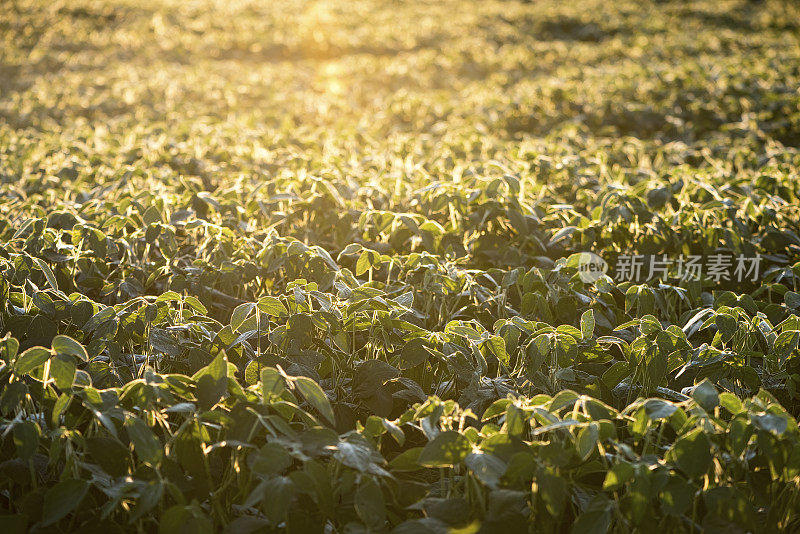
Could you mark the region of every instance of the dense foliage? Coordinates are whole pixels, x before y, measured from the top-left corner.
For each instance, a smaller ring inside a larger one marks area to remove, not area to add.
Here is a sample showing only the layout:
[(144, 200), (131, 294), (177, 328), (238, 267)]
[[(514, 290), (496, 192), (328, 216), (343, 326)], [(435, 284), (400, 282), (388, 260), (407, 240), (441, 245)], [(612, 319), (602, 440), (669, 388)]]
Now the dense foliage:
[[(463, 2), (73, 0), (56, 2), (0, 0), (0, 337), (0, 530), (4, 532), (431, 532), (767, 532), (800, 530), (800, 152), (800, 10), (794, 2)], [(760, 255), (766, 263), (754, 281), (683, 280), (671, 270), (663, 280), (583, 280), (576, 267), (577, 254), (589, 250), (614, 266), (620, 255)]]

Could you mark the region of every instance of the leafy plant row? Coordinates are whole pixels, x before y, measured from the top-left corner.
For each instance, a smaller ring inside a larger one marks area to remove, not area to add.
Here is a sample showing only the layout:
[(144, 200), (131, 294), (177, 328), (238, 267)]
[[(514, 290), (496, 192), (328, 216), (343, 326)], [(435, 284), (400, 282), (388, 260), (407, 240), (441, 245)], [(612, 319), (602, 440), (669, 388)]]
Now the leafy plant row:
[(796, 525), (800, 458), (797, 422), (766, 390), (743, 400), (703, 380), (683, 401), (639, 397), (619, 410), (595, 398), (566, 390), (555, 395), (515, 396), (495, 400), (479, 415), (453, 401), (430, 396), (392, 419), (372, 415), (343, 434), (335, 430), (337, 416), (321, 385), (305, 376), (290, 376), (280, 367), (263, 367), (242, 382), (223, 351), (193, 375), (147, 372), (122, 386), (97, 389), (82, 368), (89, 359), (86, 347), (68, 336), (57, 336), (50, 347), (33, 347), (19, 353), (17, 340), (7, 336), (1, 343), (2, 414), (4, 498), (14, 513), (2, 518), (5, 532), (24, 532), (27, 527), (59, 527), (74, 530), (90, 525), (115, 530), (133, 528), (165, 532), (262, 531), (323, 532), (327, 526), (348, 531), (443, 532), (491, 532), (501, 528), (523, 530), (534, 522), (541, 531), (599, 532), (658, 526), (668, 531), (744, 529), (767, 532)]

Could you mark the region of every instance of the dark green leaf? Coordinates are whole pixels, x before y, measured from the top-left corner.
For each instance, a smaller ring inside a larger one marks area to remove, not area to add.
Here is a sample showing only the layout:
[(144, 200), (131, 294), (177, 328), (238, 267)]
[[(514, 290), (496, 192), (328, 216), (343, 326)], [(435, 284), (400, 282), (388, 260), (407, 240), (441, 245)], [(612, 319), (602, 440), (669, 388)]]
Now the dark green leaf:
[(356, 492), (354, 505), (357, 513), (364, 523), (372, 530), (381, 530), (384, 526), (386, 518), (386, 507), (381, 488), (372, 477), (364, 477), (358, 487)]
[(679, 438), (674, 444), (670, 450), (670, 456), (672, 461), (685, 473), (692, 479), (697, 479), (703, 476), (707, 471), (711, 463), (712, 458), (710, 449), (711, 445), (709, 440), (702, 428), (697, 428)]
[(40, 430), (37, 424), (31, 421), (21, 421), (13, 424), (13, 438), (18, 457), (26, 461), (30, 460), (37, 452), (39, 443)]
[(75, 379), (77, 369), (73, 357), (62, 354), (57, 354), (50, 360), (50, 373), (54, 380), (57, 387), (62, 390), (67, 390), (71, 388)]
[(692, 392), (692, 396), (697, 403), (707, 411), (710, 411), (719, 405), (719, 396), (714, 386), (708, 379), (704, 379), (701, 383), (696, 386)]
[(50, 358), (51, 354), (49, 350), (42, 347), (33, 347), (25, 351), (17, 357), (14, 366), (16, 373), (20, 375), (27, 374), (43, 364)]
[(420, 465), (427, 467), (447, 467), (459, 464), (471, 452), (472, 447), (467, 438), (455, 431), (450, 430), (442, 432), (426, 445), (417, 460)]
[(306, 401), (310, 404), (331, 424), (335, 424), (335, 416), (329, 400), (323, 389), (317, 383), (311, 379), (306, 377), (297, 377), (293, 379), (294, 384)]
[(85, 348), (77, 341), (70, 337), (62, 335), (57, 335), (52, 342), (52, 348), (55, 353), (65, 355), (74, 356), (83, 361), (88, 361), (88, 355)]
[(78, 479), (65, 479), (48, 489), (44, 497), (44, 502), (41, 521), (44, 526), (50, 525), (57, 522), (66, 516), (79, 506), (86, 495), (90, 487), (90, 482)]
[(126, 419), (124, 425), (130, 440), (133, 445), (134, 451), (141, 462), (154, 466), (160, 462), (163, 455), (163, 447), (152, 431), (141, 419), (131, 416)]

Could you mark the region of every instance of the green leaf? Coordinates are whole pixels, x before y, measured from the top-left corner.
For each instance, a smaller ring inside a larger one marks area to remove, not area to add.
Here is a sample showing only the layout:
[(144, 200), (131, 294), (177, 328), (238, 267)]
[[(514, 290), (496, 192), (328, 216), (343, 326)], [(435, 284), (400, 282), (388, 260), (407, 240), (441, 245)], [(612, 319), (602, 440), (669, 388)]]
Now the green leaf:
[(776, 436), (780, 436), (785, 432), (788, 427), (788, 422), (785, 416), (776, 414), (765, 413), (761, 414), (750, 414), (750, 420), (755, 428), (768, 432)]
[(352, 392), (355, 396), (361, 399), (374, 395), (381, 386), (387, 381), (395, 378), (400, 375), (400, 371), (382, 360), (374, 359), (363, 361), (358, 367), (354, 375)]
[(199, 299), (193, 296), (188, 296), (183, 300), (186, 304), (199, 313), (204, 315), (208, 313), (207, 309), (202, 303)]
[(383, 459), (380, 453), (363, 438), (359, 434), (353, 435), (347, 435), (347, 440), (341, 440), (336, 447), (334, 457), (343, 464), (358, 470), (364, 473), (387, 475), (389, 474), (378, 464), (383, 464)]
[(206, 457), (204, 451), (204, 447), (208, 440), (208, 434), (203, 426), (196, 420), (189, 420), (188, 425), (183, 425), (181, 430), (177, 434), (174, 439), (170, 452), (170, 458), (177, 460), (181, 467), (194, 477), (205, 477)]
[(223, 396), (227, 392), (228, 384), (228, 364), (227, 357), (224, 351), (221, 351), (208, 366), (202, 369), (192, 377), (197, 381), (197, 395), (199, 407), (204, 410), (210, 410)]
[(202, 410), (211, 410), (223, 396), (227, 392), (228, 384), (227, 378), (214, 379), (210, 374), (203, 374), (197, 381), (197, 387), (196, 394), (199, 408)]
[(245, 369), (244, 376), (244, 385), (249, 386), (257, 384), (259, 380), (259, 372), (260, 364), (255, 360), (251, 360), (248, 364)]
[[(569, 337), (574, 338), (570, 341), (581, 339), (582, 335), (580, 330), (570, 325), (566, 324), (561, 324), (556, 329), (557, 333), (561, 334), (558, 338), (565, 337)], [(563, 298), (561, 302), (564, 302)]]
[(50, 368), (50, 373), (54, 380), (57, 387), (62, 390), (67, 390), (71, 388), (74, 382), (77, 368), (72, 357), (61, 354), (57, 354), (51, 359)]
[(800, 293), (792, 291), (787, 291), (784, 295), (784, 301), (787, 307), (794, 309), (800, 308)]
[(43, 526), (54, 524), (66, 516), (79, 506), (89, 490), (90, 484), (88, 481), (77, 479), (66, 479), (47, 490), (44, 496), (44, 500), (41, 521)]
[(155, 302), (178, 302), (182, 300), (180, 294), (175, 291), (166, 291), (160, 295), (156, 298)]
[(577, 426), (581, 424), (579, 421), (571, 419), (567, 419), (565, 420), (557, 421), (553, 423), (538, 427), (532, 431), (533, 436), (538, 436), (550, 431)]
[(38, 346), (28, 349), (18, 356), (14, 364), (15, 373), (19, 375), (27, 374), (42, 365), (48, 360), (50, 359), (51, 353), (48, 349)]
[(489, 407), (487, 407), (482, 416), (481, 421), (486, 421), (494, 417), (496, 417), (506, 412), (508, 406), (514, 402), (510, 399), (505, 398), (494, 401)]
[(630, 365), (626, 362), (616, 362), (604, 372), (601, 378), (602, 382), (610, 389), (612, 389), (618, 385), (622, 380), (631, 374)]
[(305, 400), (315, 408), (327, 421), (333, 425), (335, 424), (335, 418), (334, 413), (327, 396), (324, 391), (316, 382), (309, 378), (305, 377), (297, 377), (293, 379), (294, 384)]
[(116, 313), (113, 307), (106, 307), (91, 316), (81, 328), (86, 332), (92, 332), (98, 328), (102, 324), (116, 317)]
[(644, 435), (649, 427), (650, 423), (650, 419), (647, 415), (646, 410), (644, 406), (640, 406), (632, 415), (632, 420), (628, 422), (628, 427), (635, 437), (639, 437)]
[(517, 437), (521, 437), (526, 427), (526, 422), (529, 417), (524, 410), (513, 404), (509, 404), (506, 410), (505, 425), (506, 433), (510, 436)]
[(163, 496), (165, 484), (158, 480), (148, 480), (145, 487), (142, 488), (139, 498), (129, 516), (129, 523), (134, 523), (156, 507), (161, 501)]
[(262, 502), (262, 507), (266, 516), (276, 525), (284, 520), (289, 506), (295, 495), (295, 487), (290, 478), (284, 477), (276, 477), (266, 481), (264, 491)]
[(535, 478), (535, 491), (544, 504), (547, 513), (556, 518), (560, 517), (564, 510), (568, 496), (569, 490), (569, 483), (565, 478), (554, 474), (549, 469), (539, 469)]
[(231, 315), (230, 324), (232, 330), (236, 331), (241, 325), (250, 315), (256, 307), (256, 303), (244, 303), (234, 308), (234, 309)]
[(671, 476), (659, 494), (662, 509), (668, 514), (680, 515), (686, 512), (690, 507), (695, 497), (695, 488), (689, 483), (677, 476)]
[(580, 396), (575, 391), (569, 390), (564, 390), (557, 393), (550, 401), (548, 405), (548, 410), (551, 412), (556, 412), (562, 408), (571, 407), (579, 400)]
[(39, 258), (34, 258), (37, 264), (44, 274), (47, 281), (51, 288), (58, 292), (58, 287), (57, 280), (53, 272), (47, 263), (43, 260)]
[(719, 332), (720, 332), (723, 342), (728, 342), (735, 334), (738, 328), (737, 320), (731, 315), (721, 313), (716, 315), (714, 319)]
[(469, 454), (465, 457), (464, 462), (467, 467), (481, 483), (491, 488), (495, 488), (499, 485), (500, 479), (507, 469), (507, 465), (501, 460), (493, 455), (476, 451)]
[(177, 505), (166, 510), (159, 519), (159, 534), (214, 534), (214, 529), (213, 522), (207, 517), (198, 506), (194, 505), (187, 506)]
[(168, 330), (151, 326), (148, 333), (148, 340), (151, 346), (154, 351), (166, 354), (173, 357), (176, 357), (180, 355), (182, 350), (176, 336)]
[(599, 427), (597, 423), (593, 422), (582, 428), (577, 432), (576, 445), (578, 455), (582, 460), (586, 461), (597, 448), (599, 433)]
[(745, 410), (741, 401), (735, 394), (727, 392), (719, 393), (720, 405), (733, 415), (735, 415)]
[(72, 394), (65, 394), (60, 395), (56, 400), (53, 409), (51, 421), (55, 427), (59, 426), (59, 420), (61, 415), (66, 412), (72, 398)]
[(52, 342), (52, 349), (57, 354), (67, 355), (76, 357), (83, 361), (88, 361), (88, 355), (86, 349), (79, 342), (68, 336), (62, 335), (56, 335)]
[(603, 485), (603, 490), (610, 491), (615, 491), (633, 479), (635, 474), (633, 466), (629, 463), (621, 460), (615, 463), (607, 473)]
[(19, 348), (19, 344), (18, 340), (10, 336), (10, 334), (6, 334), (6, 337), (0, 341), (0, 360), (10, 364), (17, 354)]
[(430, 357), (430, 352), (426, 350), (427, 342), (422, 338), (414, 338), (407, 342), (400, 351), (400, 358), (401, 362), (399, 366), (404, 369), (409, 369), (417, 366), (425, 362)]
[(505, 340), (499, 336), (492, 336), (485, 341), (482, 345), (489, 353), (497, 358), (506, 368), (510, 362), (510, 357), (506, 349)]
[(40, 430), (37, 424), (31, 421), (20, 421), (13, 424), (13, 439), (16, 449), (18, 457), (25, 461), (31, 460), (38, 450), (39, 442)]
[(587, 340), (591, 338), (594, 334), (595, 324), (594, 311), (590, 309), (584, 312), (581, 317), (580, 322), (582, 339)]
[(748, 498), (735, 488), (730, 486), (721, 486), (707, 488), (703, 493), (703, 500), (707, 513), (703, 523), (710, 526), (704, 530), (708, 532), (757, 532), (763, 530), (763, 527), (757, 528), (758, 523), (763, 525), (763, 519), (757, 515), (756, 510)]
[(592, 500), (587, 508), (577, 519), (573, 524), (571, 531), (572, 534), (606, 534), (609, 530), (613, 514), (613, 503), (604, 494), (598, 494)]
[(158, 222), (162, 222), (161, 213), (158, 208), (154, 205), (150, 205), (141, 215), (143, 223), (148, 226)]
[(282, 317), (288, 315), (288, 311), (281, 301), (278, 298), (270, 296), (267, 296), (260, 298), (257, 304), (259, 310), (262, 312), (272, 316)]
[(247, 458), (248, 465), (252, 471), (261, 475), (272, 475), (280, 473), (292, 465), (293, 459), (284, 447), (276, 443), (267, 443), (258, 450), (249, 454)]
[[(643, 334), (648, 335), (654, 334), (663, 330), (662, 326), (660, 322), (657, 318), (649, 314), (642, 317), (640, 321), (640, 328)], [(641, 288), (640, 292), (645, 290), (645, 288)], [(650, 291), (648, 288), (646, 291)]]
[(365, 248), (357, 261), (356, 268), (356, 276), (360, 276), (372, 268), (380, 265), (380, 254), (375, 251)]
[(692, 392), (692, 397), (701, 407), (707, 411), (712, 411), (715, 407), (719, 405), (719, 396), (713, 384), (706, 378), (701, 383), (696, 386)]
[(92, 461), (97, 464), (107, 473), (112, 476), (118, 477), (127, 474), (129, 451), (121, 442), (114, 438), (103, 436), (93, 436), (86, 439), (87, 448)]
[(155, 466), (161, 461), (163, 454), (163, 446), (149, 427), (141, 419), (131, 416), (125, 420), (124, 425), (129, 438), (140, 461), (151, 466)]
[(314, 332), (314, 323), (311, 316), (301, 313), (295, 313), (287, 321), (286, 327), (288, 338), (299, 346), (303, 346), (309, 342)]
[[(554, 347), (558, 360), (559, 365), (565, 367), (571, 365), (577, 356), (577, 343), (575, 338), (571, 335), (560, 335), (557, 336)], [(579, 336), (580, 332), (576, 330)]]
[(421, 465), (427, 467), (448, 467), (458, 464), (464, 460), (471, 451), (472, 447), (468, 439), (460, 433), (452, 430), (448, 430), (440, 433), (433, 440), (426, 444), (417, 461)]
[(705, 475), (711, 463), (712, 458), (711, 451), (711, 443), (702, 428), (697, 428), (680, 437), (673, 445), (669, 452), (670, 460), (674, 462), (678, 467), (692, 479), (697, 479)]
[(773, 350), (777, 357), (779, 364), (783, 365), (791, 355), (798, 347), (798, 343), (800, 343), (800, 331), (796, 330), (789, 330), (781, 333), (774, 342)]
[(744, 451), (753, 433), (753, 429), (746, 417), (743, 415), (732, 418), (728, 425), (727, 434), (727, 438), (730, 450), (734, 457), (740, 457)]
[(654, 399), (649, 399), (644, 403), (645, 413), (649, 419), (654, 420), (664, 419), (668, 418), (679, 408), (667, 400), (652, 398)]
[(550, 351), (550, 335), (546, 334), (541, 334), (536, 337), (527, 345), (525, 354), (526, 356), (528, 368), (533, 372), (540, 370)]
[(273, 367), (268, 367), (261, 370), (261, 384), (262, 396), (265, 402), (269, 400), (273, 396), (279, 396), (285, 390), (285, 380), (279, 371)]
[(422, 469), (418, 461), (419, 456), (424, 448), (421, 447), (414, 447), (404, 451), (393, 459), (390, 461), (389, 466), (392, 471), (398, 472), (415, 471)]
[(368, 527), (372, 530), (379, 530), (383, 529), (386, 518), (386, 508), (382, 490), (372, 477), (364, 477), (359, 485), (355, 495), (355, 499), (354, 503), (357, 514)]
[(574, 226), (567, 226), (562, 228), (553, 234), (551, 239), (547, 244), (547, 248), (551, 248), (557, 244), (567, 240), (572, 234), (578, 231), (578, 228)]

